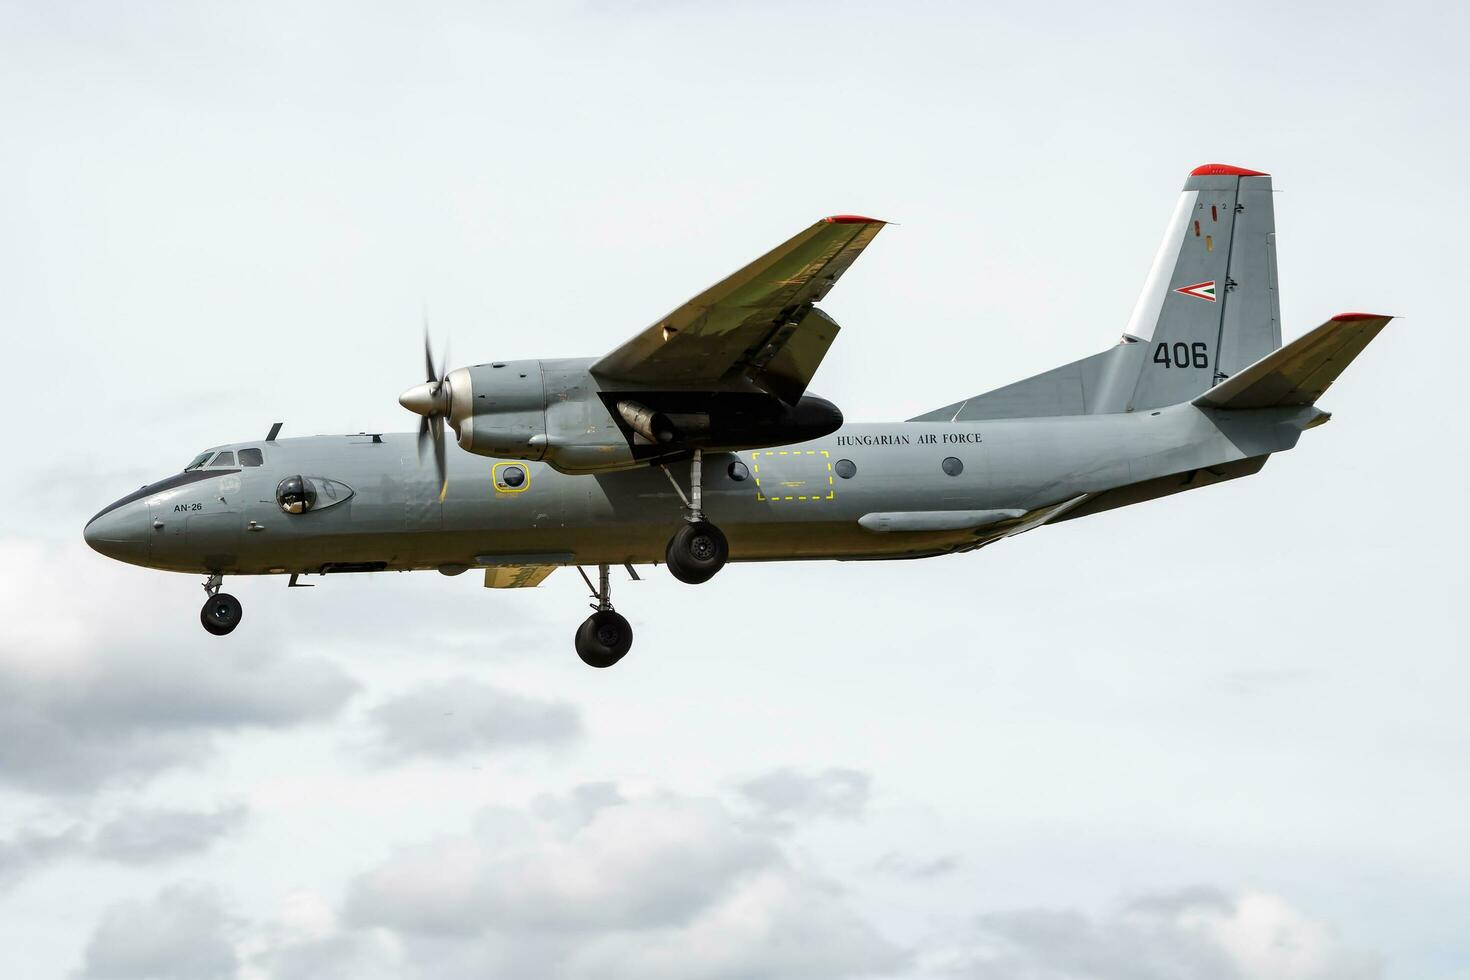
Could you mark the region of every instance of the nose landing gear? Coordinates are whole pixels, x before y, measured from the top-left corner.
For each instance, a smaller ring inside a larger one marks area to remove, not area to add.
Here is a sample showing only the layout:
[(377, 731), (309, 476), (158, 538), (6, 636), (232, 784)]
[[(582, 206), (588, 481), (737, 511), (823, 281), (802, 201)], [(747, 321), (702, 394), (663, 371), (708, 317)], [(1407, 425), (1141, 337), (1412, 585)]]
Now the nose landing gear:
[(237, 627), (242, 617), (242, 605), (234, 596), (219, 591), (222, 584), (222, 575), (213, 572), (203, 585), (208, 597), (201, 610), (200, 617), (204, 629), (213, 635), (220, 636), (228, 634)]
[(596, 602), (592, 607), (596, 611), (576, 630), (575, 647), (580, 658), (589, 666), (600, 669), (610, 667), (622, 659), (630, 649), (633, 637), (631, 627), (627, 620), (614, 610), (610, 601), (610, 586), (609, 565), (599, 564), (598, 584), (595, 588), (579, 565), (578, 570), (586, 580)]
[(706, 520), (702, 507), (702, 451), (695, 448), (691, 462), (690, 473), (691, 494), (686, 497), (678, 482), (666, 467), (661, 467), (677, 492), (686, 509), (687, 524), (674, 533), (666, 548), (666, 565), (675, 578), (687, 584), (701, 584), (713, 577), (727, 563), (729, 550), (727, 539), (718, 527)]

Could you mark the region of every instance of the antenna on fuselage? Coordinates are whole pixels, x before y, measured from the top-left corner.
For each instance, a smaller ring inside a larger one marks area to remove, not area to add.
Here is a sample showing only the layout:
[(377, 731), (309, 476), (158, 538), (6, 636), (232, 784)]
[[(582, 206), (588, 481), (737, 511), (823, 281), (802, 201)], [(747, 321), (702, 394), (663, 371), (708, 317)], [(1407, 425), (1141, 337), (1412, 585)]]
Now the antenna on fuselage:
[(279, 421), (273, 423), (266, 438), (265, 442), (271, 442), (275, 441), (284, 424), (283, 422)]

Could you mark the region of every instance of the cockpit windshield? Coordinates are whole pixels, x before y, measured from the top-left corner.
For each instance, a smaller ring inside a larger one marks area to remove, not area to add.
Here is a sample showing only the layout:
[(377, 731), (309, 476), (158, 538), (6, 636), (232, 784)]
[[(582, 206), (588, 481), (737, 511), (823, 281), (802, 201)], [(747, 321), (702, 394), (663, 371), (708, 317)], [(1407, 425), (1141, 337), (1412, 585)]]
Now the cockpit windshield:
[(213, 451), (207, 451), (200, 454), (184, 468), (183, 472), (187, 472), (202, 469), (207, 461), (214, 455)]

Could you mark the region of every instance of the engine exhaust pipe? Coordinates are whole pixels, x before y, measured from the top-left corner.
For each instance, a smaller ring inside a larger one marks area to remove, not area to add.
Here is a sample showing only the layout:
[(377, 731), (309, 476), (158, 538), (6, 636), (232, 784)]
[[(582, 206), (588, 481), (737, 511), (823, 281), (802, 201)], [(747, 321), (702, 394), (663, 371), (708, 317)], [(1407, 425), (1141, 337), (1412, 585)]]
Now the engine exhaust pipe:
[(637, 433), (652, 443), (665, 444), (675, 440), (677, 432), (667, 416), (633, 400), (620, 400), (615, 406), (625, 422)]

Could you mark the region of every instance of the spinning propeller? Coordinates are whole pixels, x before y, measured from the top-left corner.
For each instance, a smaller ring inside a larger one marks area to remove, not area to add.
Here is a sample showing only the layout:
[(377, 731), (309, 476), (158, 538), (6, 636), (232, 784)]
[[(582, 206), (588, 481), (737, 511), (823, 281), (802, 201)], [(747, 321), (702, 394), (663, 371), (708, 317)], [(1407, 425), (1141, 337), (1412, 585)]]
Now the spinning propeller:
[(423, 458), (425, 442), (432, 440), (437, 475), (440, 486), (439, 500), (443, 502), (447, 489), (447, 471), (444, 428), (450, 405), (450, 387), (447, 382), (446, 362), (442, 361), (436, 369), (426, 322), (425, 326), (424, 347), (426, 382), (412, 387), (399, 396), (399, 402), (405, 408), (421, 416), (417, 445), (420, 463)]

